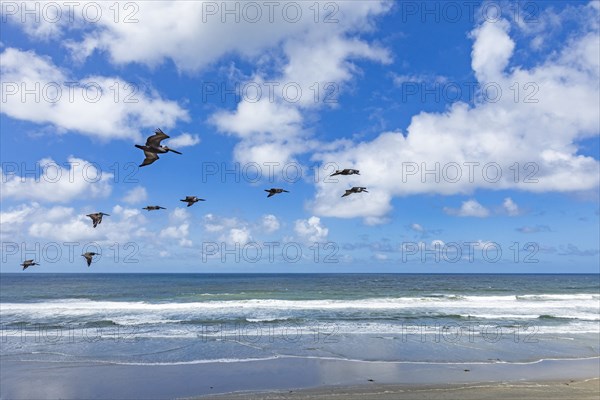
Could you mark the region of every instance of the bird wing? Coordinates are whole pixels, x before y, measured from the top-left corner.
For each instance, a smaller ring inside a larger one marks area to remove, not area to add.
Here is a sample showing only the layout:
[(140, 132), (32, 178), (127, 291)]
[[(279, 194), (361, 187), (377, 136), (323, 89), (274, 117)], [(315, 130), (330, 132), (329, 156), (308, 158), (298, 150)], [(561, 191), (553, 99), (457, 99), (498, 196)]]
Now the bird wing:
[(277, 193), (273, 192), (269, 192), (268, 196), (266, 197), (271, 197), (275, 195)]
[(34, 260), (32, 259), (28, 260), (25, 260), (24, 264), (29, 264), (33, 263)]
[(158, 155), (157, 154), (146, 151), (144, 151), (145, 157), (144, 161), (143, 162), (139, 167), (141, 167), (152, 164), (154, 162), (159, 159)]
[(87, 256), (85, 257), (87, 262), (88, 268), (91, 264), (92, 260), (92, 256)]
[(156, 129), (155, 134), (147, 138), (146, 145), (147, 146), (155, 147), (159, 147), (162, 140), (169, 138), (169, 136), (167, 135), (159, 129)]
[(353, 192), (350, 190), (345, 190), (345, 194), (344, 194), (340, 197), (345, 197), (351, 194)]
[(337, 171), (332, 174), (329, 176), (336, 176), (342, 173)]

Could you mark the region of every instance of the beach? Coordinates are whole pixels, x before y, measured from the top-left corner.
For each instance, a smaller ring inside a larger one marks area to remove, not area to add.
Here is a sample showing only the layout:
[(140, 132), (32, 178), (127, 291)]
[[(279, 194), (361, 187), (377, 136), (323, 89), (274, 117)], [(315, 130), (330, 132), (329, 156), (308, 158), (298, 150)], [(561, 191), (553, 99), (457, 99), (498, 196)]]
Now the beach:
[(486, 399), (490, 400), (511, 399), (552, 400), (597, 400), (600, 392), (598, 379), (580, 381), (552, 381), (513, 383), (461, 385), (433, 386), (420, 387), (416, 386), (381, 385), (334, 388), (326, 388), (315, 390), (306, 390), (271, 393), (266, 392), (251, 394), (231, 394), (220, 396), (206, 396), (201, 399), (248, 399), (274, 400), (289, 399), (312, 400), (347, 399), (400, 400), (425, 400), (434, 398), (438, 400), (477, 400)]
[(570, 398), (597, 398), (600, 366), (598, 315), (598, 281), (596, 275), (529, 275), (525, 276), (344, 274), (184, 275), (167, 274), (111, 275), (38, 275), (18, 276), (5, 274), (0, 281), (2, 334), (0, 357), (0, 398), (5, 399), (103, 399), (240, 398), (442, 398)]
[(372, 363), (298, 358), (292, 359), (227, 363), (207, 363), (184, 365), (153, 366), (76, 363), (60, 363), (2, 362), (2, 399), (9, 399), (88, 399), (156, 399), (193, 398), (280, 399), (291, 398), (306, 399), (357, 398), (390, 399), (424, 399), (433, 397), (441, 399), (499, 399), (504, 398), (541, 399), (598, 399), (600, 364), (598, 359), (576, 360), (552, 360), (523, 364), (426, 364), (404, 363)]

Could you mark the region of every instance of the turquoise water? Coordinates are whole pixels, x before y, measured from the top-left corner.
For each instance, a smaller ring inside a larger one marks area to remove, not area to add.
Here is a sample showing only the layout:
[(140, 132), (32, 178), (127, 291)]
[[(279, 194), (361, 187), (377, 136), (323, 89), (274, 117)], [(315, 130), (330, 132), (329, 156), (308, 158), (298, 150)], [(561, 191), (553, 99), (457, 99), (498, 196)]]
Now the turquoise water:
[(582, 358), (598, 356), (600, 312), (600, 279), (598, 275), (462, 275), (384, 274), (1, 274), (0, 279), (2, 359), (52, 361), (88, 361), (127, 364), (166, 364), (240, 361), (289, 357), (312, 357), (359, 360), (446, 362), (531, 362), (548, 358)]

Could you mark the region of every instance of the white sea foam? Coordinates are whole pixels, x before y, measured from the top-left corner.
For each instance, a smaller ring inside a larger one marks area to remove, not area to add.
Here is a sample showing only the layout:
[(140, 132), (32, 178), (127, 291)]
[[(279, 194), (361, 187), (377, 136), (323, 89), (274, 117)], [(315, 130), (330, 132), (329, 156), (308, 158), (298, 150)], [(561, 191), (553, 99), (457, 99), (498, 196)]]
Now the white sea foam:
[(344, 321), (345, 314), (352, 313), (351, 318), (360, 320), (363, 316), (367, 319), (377, 318), (374, 313), (381, 311), (383, 320), (387, 316), (396, 315), (398, 319), (410, 316), (414, 318), (461, 317), (469, 319), (528, 320), (559, 318), (567, 320), (600, 321), (600, 296), (593, 294), (538, 294), (534, 295), (476, 296), (455, 296), (449, 295), (429, 297), (374, 298), (350, 300), (335, 300), (331, 299), (309, 300), (252, 299), (240, 300), (218, 300), (198, 302), (175, 302), (155, 303), (141, 302), (95, 301), (83, 299), (69, 299), (30, 303), (4, 303), (0, 309), (3, 322), (24, 321), (49, 319), (110, 320), (123, 325), (175, 323), (193, 319), (200, 320), (242, 318), (250, 322), (266, 322), (283, 320), (295, 317), (301, 313), (305, 319), (320, 312), (334, 312), (334, 317)]

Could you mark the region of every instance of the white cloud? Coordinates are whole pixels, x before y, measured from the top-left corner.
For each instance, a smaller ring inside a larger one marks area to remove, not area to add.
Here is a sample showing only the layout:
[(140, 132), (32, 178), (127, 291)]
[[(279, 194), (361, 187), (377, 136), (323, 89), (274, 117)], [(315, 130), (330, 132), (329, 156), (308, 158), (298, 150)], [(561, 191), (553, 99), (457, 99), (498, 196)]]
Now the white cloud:
[[(578, 141), (597, 136), (600, 104), (600, 39), (597, 25), (583, 21), (579, 33), (530, 69), (510, 65), (510, 58), (516, 48), (508, 33), (510, 26), (505, 20), (495, 23), (485, 22), (473, 30), (473, 69), (481, 87), (489, 84), (502, 89), (502, 95), (493, 102), (493, 89), (489, 91), (487, 100), (480, 93), (473, 105), (456, 102), (443, 112), (422, 112), (414, 116), (405, 132), (395, 131), (383, 132), (374, 139), (350, 144), (340, 141), (336, 149), (315, 154), (314, 159), (325, 164), (352, 165), (361, 170), (361, 175), (343, 180), (349, 186), (367, 186), (370, 193), (340, 200), (340, 187), (327, 182), (319, 182), (314, 200), (310, 206), (316, 215), (346, 218), (361, 217), (368, 219), (384, 217), (391, 209), (392, 198), (418, 194), (469, 195), (477, 189), (500, 190), (514, 189), (539, 193), (589, 191), (598, 187), (600, 163), (594, 157), (578, 154)], [(517, 102), (510, 88), (516, 82), (521, 86)], [(517, 164), (520, 173), (517, 180), (511, 168)], [(438, 170), (433, 174), (425, 174), (427, 170)], [(503, 174), (496, 178), (498, 169)], [(457, 170), (459, 178), (454, 181)]]
[(505, 198), (503, 203), (503, 207), (506, 213), (510, 216), (516, 216), (520, 214), (520, 211), (518, 206), (511, 198), (507, 197), (508, 198)]
[(246, 227), (239, 228), (231, 228), (226, 235), (221, 236), (219, 239), (229, 244), (243, 246), (248, 243), (252, 241), (252, 237), (248, 228)]
[(191, 247), (192, 241), (188, 239), (189, 233), (189, 223), (183, 223), (177, 226), (170, 226), (161, 230), (159, 234), (160, 238), (165, 238), (174, 239), (178, 240), (179, 245), (183, 247)]
[[(298, 37), (317, 36), (321, 38), (336, 38), (338, 32), (370, 30), (372, 17), (388, 11), (392, 5), (383, 1), (346, 2), (336, 3), (339, 8), (332, 17), (338, 21), (334, 23), (325, 23), (321, 20), (326, 16), (325, 1), (315, 5), (303, 2), (293, 3), (290, 11), (288, 4), (276, 4), (254, 3), (261, 15), (259, 22), (251, 20), (254, 10), (247, 10), (244, 2), (226, 3), (200, 1), (188, 2), (158, 2), (136, 4), (135, 11), (132, 16), (136, 23), (114, 22), (114, 11), (109, 3), (100, 3), (102, 17), (95, 23), (87, 23), (79, 18), (71, 27), (71, 36), (76, 37), (67, 44), (77, 59), (84, 59), (96, 51), (107, 52), (114, 64), (137, 63), (155, 66), (169, 59), (182, 71), (196, 71), (209, 65), (229, 54), (235, 54), (245, 58), (258, 58), (267, 50)], [(60, 38), (60, 33), (68, 27), (61, 26), (48, 34)], [(295, 22), (287, 16), (294, 17), (296, 6), (300, 7), (300, 18)], [(318, 24), (314, 20), (314, 8), (321, 10)], [(43, 28), (28, 27), (27, 33), (41, 32)], [(237, 22), (235, 14), (224, 14), (233, 7), (237, 9)], [(332, 57), (324, 66), (335, 62), (336, 57)], [(215, 46), (215, 37), (219, 45)]]
[(411, 229), (417, 232), (424, 232), (424, 229), (420, 224), (414, 223), (410, 225), (410, 227)]
[(91, 209), (77, 210), (72, 207), (55, 206), (47, 208), (35, 203), (23, 204), (4, 212), (0, 213), (0, 219), (2, 223), (0, 227), (0, 236), (3, 240), (20, 241), (55, 241), (59, 243), (72, 242), (83, 244), (93, 242), (103, 245), (109, 246), (117, 243), (121, 246), (144, 239), (149, 239), (153, 237), (146, 229), (146, 220), (137, 209), (124, 208), (118, 205), (108, 212), (109, 216), (104, 216), (102, 223), (93, 229), (91, 221), (85, 214), (100, 211)]
[(486, 82), (490, 81), (502, 74), (502, 71), (506, 68), (515, 48), (515, 44), (507, 33), (510, 28), (509, 22), (505, 20), (501, 20), (493, 23), (488, 22), (481, 25), (471, 33), (475, 40), (472, 51), (472, 68), (475, 72), (479, 82)]
[[(60, 164), (49, 158), (40, 160), (33, 166), (25, 166), (21, 164), (13, 169), (10, 162), (3, 162), (4, 170), (0, 167), (0, 190), (1, 198), (9, 198), (31, 200), (41, 202), (54, 202), (65, 203), (81, 197), (86, 198), (95, 198), (106, 197), (112, 192), (110, 183), (113, 177), (111, 173), (103, 172), (94, 164), (82, 159), (70, 156), (65, 164)], [(18, 176), (21, 167), (37, 171), (37, 176)]]
[(147, 192), (145, 188), (141, 186), (138, 186), (128, 191), (124, 197), (123, 197), (122, 201), (129, 204), (134, 204), (142, 202), (147, 200), (148, 196), (147, 197)]
[(272, 233), (276, 231), (280, 228), (280, 223), (276, 216), (275, 216), (271, 214), (267, 215), (262, 216), (262, 225), (266, 233)]
[(297, 220), (295, 224), (295, 231), (301, 239), (309, 242), (313, 242), (322, 243), (327, 241), (327, 236), (329, 231), (326, 227), (321, 224), (320, 218), (312, 215), (309, 219), (303, 220)]
[(388, 51), (378, 46), (360, 39), (357, 35), (371, 29), (371, 19), (388, 11), (390, 4), (375, 1), (371, 2), (338, 3), (344, 18), (337, 24), (314, 25), (305, 32), (287, 37), (280, 46), (281, 54), (276, 51), (270, 60), (275, 66), (273, 73), (256, 72), (244, 85), (250, 84), (259, 86), (263, 95), (257, 100), (243, 97), (234, 111), (216, 111), (209, 120), (221, 132), (241, 138), (234, 151), (234, 158), (241, 162), (278, 162), (282, 164), (294, 161), (297, 155), (316, 149), (320, 144), (312, 138), (309, 119), (304, 113), (324, 107), (336, 107), (338, 99), (354, 77), (362, 73), (353, 60), (367, 60), (385, 64), (392, 61)]
[[(49, 57), (40, 56), (32, 51), (23, 51), (13, 48), (7, 48), (0, 55), (2, 86), (2, 113), (16, 119), (29, 121), (40, 124), (54, 124), (59, 132), (72, 131), (105, 140), (118, 138), (140, 139), (140, 130), (144, 128), (153, 128), (157, 126), (171, 127), (179, 120), (189, 120), (188, 113), (175, 102), (163, 99), (155, 91), (143, 90), (133, 91), (130, 84), (117, 77), (101, 76), (89, 76), (77, 79), (66, 70), (55, 65)], [(35, 94), (25, 95), (25, 90), (32, 90)]]
[(188, 133), (184, 133), (176, 137), (169, 139), (168, 146), (176, 149), (186, 147), (193, 146), (199, 144), (201, 140), (198, 135), (193, 135)]
[(164, 239), (173, 239), (182, 247), (191, 247), (193, 243), (189, 237), (190, 235), (190, 221), (191, 216), (187, 209), (177, 207), (169, 213), (169, 226), (161, 230), (158, 236)]
[(473, 199), (469, 199), (471, 200), (464, 201), (459, 209), (455, 209), (447, 207), (444, 207), (444, 212), (450, 215), (454, 215), (462, 217), (476, 217), (483, 218), (489, 216), (490, 214), (489, 210)]

